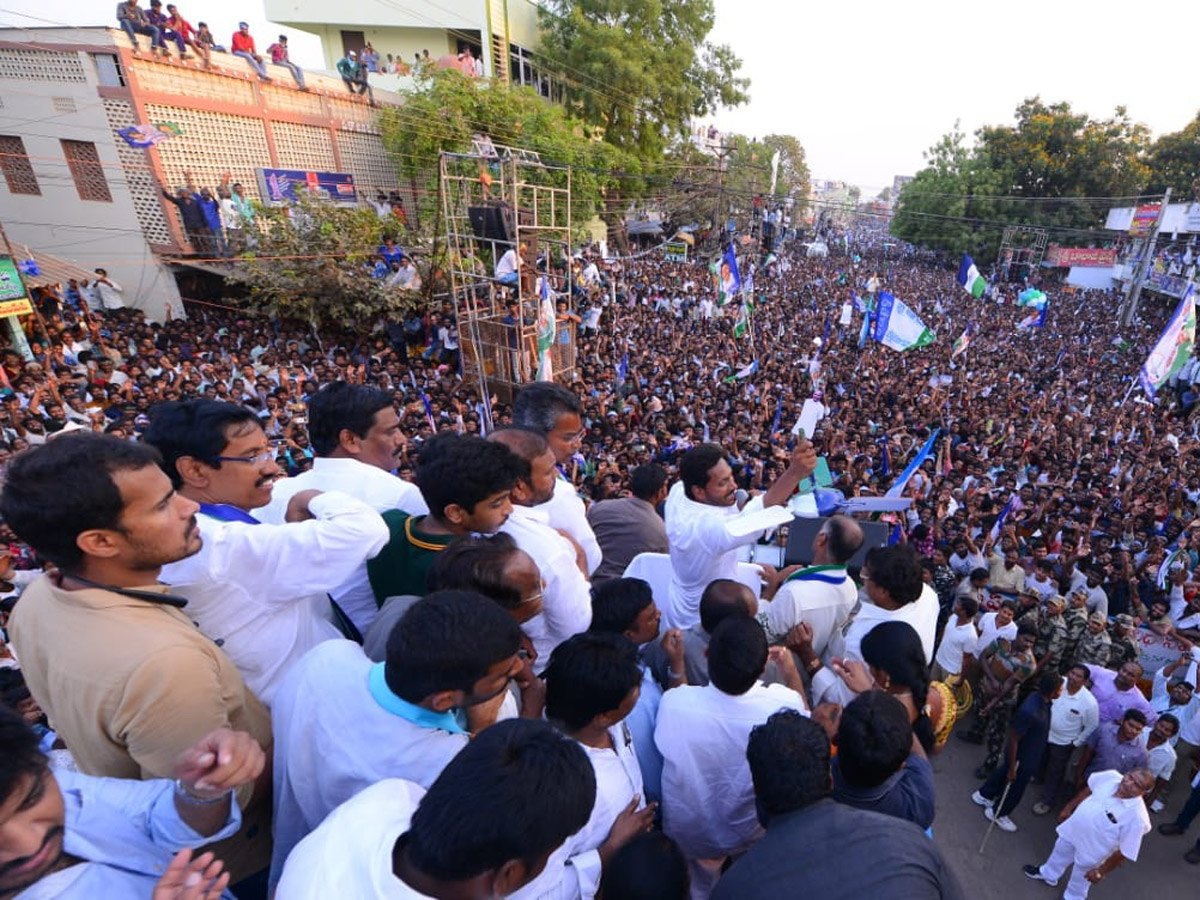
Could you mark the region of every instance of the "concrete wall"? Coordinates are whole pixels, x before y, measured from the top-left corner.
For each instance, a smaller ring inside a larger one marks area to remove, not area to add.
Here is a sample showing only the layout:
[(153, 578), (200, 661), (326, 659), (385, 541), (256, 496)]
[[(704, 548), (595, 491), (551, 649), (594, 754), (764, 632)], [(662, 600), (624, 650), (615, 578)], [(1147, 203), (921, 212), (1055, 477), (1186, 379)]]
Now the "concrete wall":
[[(0, 177), (0, 218), (18, 255), (22, 246), (44, 251), (88, 268), (104, 267), (124, 289), (127, 303), (160, 318), (168, 301), (178, 311), (181, 306), (176, 285), (168, 270), (156, 261), (144, 237), (115, 141), (102, 100), (97, 94), (98, 78), (92, 54), (106, 50), (102, 36), (82, 50), (68, 49), (81, 43), (77, 30), (39, 30), (33, 34), (8, 29), (0, 33), (0, 135), (20, 135), (42, 194), (38, 195), (12, 194)], [(81, 200), (64, 155), (60, 139), (94, 142), (112, 201)], [(29, 46), (13, 47), (23, 39), (64, 49), (32, 50)]]

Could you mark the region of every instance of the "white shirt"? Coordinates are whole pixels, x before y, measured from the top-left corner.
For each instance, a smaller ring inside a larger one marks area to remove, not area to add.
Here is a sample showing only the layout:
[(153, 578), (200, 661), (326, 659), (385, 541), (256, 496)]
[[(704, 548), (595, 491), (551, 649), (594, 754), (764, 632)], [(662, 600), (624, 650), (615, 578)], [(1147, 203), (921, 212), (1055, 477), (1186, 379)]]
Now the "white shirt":
[(655, 730), (655, 741), (663, 756), (662, 803), (664, 833), (676, 841), (687, 858), (719, 858), (744, 852), (763, 833), (755, 812), (753, 787), (746, 752), (750, 731), (780, 709), (794, 709), (808, 715), (803, 698), (785, 686), (756, 684), (742, 696), (727, 695), (711, 684), (704, 686), (682, 686), (663, 693)]
[(969, 552), (963, 558), (954, 553), (948, 557), (948, 564), (955, 574), (961, 578), (969, 576), (970, 572), (977, 568), (988, 569), (987, 561), (982, 554)]
[(277, 896), (283, 900), (326, 900), (333, 897), (356, 898), (378, 898), (382, 900), (432, 900), (395, 877), (393, 870), (393, 851), (396, 841), (409, 830), (411, 820), (425, 791), (420, 785), (390, 777), (366, 788), (333, 811), (319, 827), (298, 844), (288, 858), (278, 885)]
[(683, 483), (679, 480), (670, 489), (665, 510), (665, 524), (672, 567), (667, 603), (659, 604), (666, 622), (664, 627), (687, 628), (699, 622), (699, 604), (701, 596), (708, 584), (719, 578), (736, 579), (739, 546), (755, 542), (758, 533), (741, 536), (731, 533), (728, 527), (731, 518), (763, 509), (761, 496), (752, 498), (741, 512), (733, 505), (726, 507), (696, 502), (686, 496)]
[(1124, 777), (1113, 769), (1092, 774), (1086, 783), (1093, 793), (1081, 802), (1072, 815), (1057, 828), (1058, 835), (1074, 845), (1076, 862), (1090, 868), (1100, 863), (1118, 849), (1126, 859), (1136, 862), (1143, 836), (1152, 829), (1145, 803), (1141, 797), (1119, 798), (1114, 795)]
[[(823, 654), (831, 638), (847, 621), (857, 599), (857, 589), (843, 567), (817, 567), (800, 570), (781, 586), (772, 601), (760, 603), (758, 618), (772, 642), (781, 642), (789, 629), (802, 622), (807, 623), (813, 630), (812, 647), (819, 656)], [(839, 583), (829, 583), (839, 578)]]
[(468, 743), (468, 735), (420, 725), (382, 706), (372, 692), (370, 682), (375, 666), (356, 643), (344, 640), (324, 642), (298, 662), (280, 686), (272, 712), (274, 739), (274, 797), (272, 883), (278, 878), (289, 852), (333, 810), (369, 785), (386, 778), (405, 778), (427, 789), (453, 757)]
[(602, 562), (602, 552), (591, 526), (586, 517), (586, 508), (573, 485), (563, 477), (556, 477), (554, 493), (551, 499), (536, 508), (546, 516), (550, 528), (567, 532), (583, 549), (587, 558), (587, 568), (589, 577)]
[(315, 519), (282, 525), (223, 522), (202, 514), (196, 517), (204, 543), (199, 553), (163, 568), (160, 579), (189, 601), (184, 612), (196, 622), (202, 632), (220, 644), (252, 690), (269, 706), (280, 679), (291, 665), (318, 643), (342, 636), (333, 625), (327, 592), (341, 583), (385, 546), (389, 532), (381, 517), (366, 505), (343, 494), (331, 492), (315, 497), (308, 506)]
[(1051, 719), (1048, 739), (1049, 743), (1061, 746), (1071, 744), (1082, 747), (1099, 723), (1099, 713), (1097, 701), (1088, 688), (1082, 687), (1073, 695), (1067, 691), (1067, 680), (1064, 676), (1062, 692), (1051, 704)]
[(95, 294), (104, 309), (109, 310), (124, 308), (123, 291), (122, 287), (110, 278), (106, 282), (94, 281), (93, 286)]
[(996, 622), (997, 613), (989, 612), (980, 617), (979, 624), (979, 638), (974, 651), (977, 660), (984, 650), (994, 641), (998, 638), (1003, 638), (1011, 641), (1015, 639), (1019, 628), (1014, 621), (1003, 627), (997, 627)]
[(1169, 740), (1151, 749), (1148, 745), (1148, 739), (1152, 728), (1148, 726), (1143, 729), (1138, 741), (1147, 751), (1147, 767), (1155, 777), (1167, 781), (1171, 780), (1177, 761), (1177, 754)]
[(969, 621), (963, 625), (958, 625), (953, 622), (948, 623), (936, 653), (935, 661), (949, 674), (957, 675), (961, 673), (964, 652), (974, 654), (978, 637), (974, 624)]
[(551, 651), (560, 643), (573, 635), (587, 630), (591, 623), (591, 597), (589, 584), (578, 568), (574, 548), (568, 541), (550, 527), (540, 507), (514, 506), (512, 513), (499, 531), (512, 536), (519, 547), (533, 558), (545, 583), (542, 611), (523, 625), (523, 629), (536, 649), (538, 658), (535, 664), (535, 671), (538, 675), (548, 664)]
[[(914, 628), (921, 640), (927, 663), (933, 662), (935, 646), (937, 618), (940, 610), (936, 593), (931, 586), (926, 584), (917, 600), (893, 611), (884, 609), (866, 601), (844, 631), (844, 645), (839, 655), (862, 661), (861, 641), (875, 626), (884, 622), (899, 621), (905, 622)], [(831, 647), (836, 647), (838, 641), (831, 642)]]
[(516, 250), (509, 248), (502, 256), (495, 266), (494, 274), (496, 278), (501, 278), (516, 273), (519, 263), (518, 256)]
[(542, 873), (526, 885), (508, 897), (512, 900), (593, 900), (598, 890), (602, 873), (598, 849), (607, 838), (617, 817), (628, 806), (635, 796), (640, 797), (638, 809), (645, 808), (645, 793), (631, 734), (625, 723), (621, 722), (609, 729), (614, 749), (600, 749), (581, 745), (593, 767), (596, 779), (596, 799), (587, 824), (552, 853)]
[[(1150, 706), (1158, 716), (1170, 712), (1178, 719), (1180, 724), (1177, 734), (1169, 741), (1173, 748), (1180, 737), (1192, 744), (1200, 743), (1200, 716), (1196, 715), (1200, 707), (1200, 697), (1193, 691), (1191, 698), (1185, 706), (1176, 706), (1172, 702), (1168, 688), (1168, 679), (1163, 667), (1153, 673)], [(1195, 684), (1195, 663), (1190, 663), (1186, 668), (1185, 679), (1191, 684)]]
[[(316, 457), (310, 470), (291, 478), (279, 479), (273, 486), (271, 503), (256, 516), (267, 523), (283, 523), (288, 503), (295, 494), (305, 490), (337, 491), (355, 498), (380, 513), (397, 508), (413, 516), (427, 515), (429, 510), (417, 487), (379, 468), (354, 459)], [(368, 579), (365, 560), (343, 583), (330, 592), (343, 610), (361, 632), (365, 632), (379, 610)]]

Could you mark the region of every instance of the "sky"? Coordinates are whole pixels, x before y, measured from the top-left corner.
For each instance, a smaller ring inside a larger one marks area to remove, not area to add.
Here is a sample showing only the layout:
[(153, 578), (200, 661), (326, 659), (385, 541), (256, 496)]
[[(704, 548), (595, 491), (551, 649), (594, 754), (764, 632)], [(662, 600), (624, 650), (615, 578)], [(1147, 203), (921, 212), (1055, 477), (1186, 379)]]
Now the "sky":
[[(867, 197), (892, 184), (893, 175), (912, 175), (923, 166), (923, 153), (958, 122), (968, 136), (983, 124), (1006, 124), (1021, 100), (1039, 93), (1045, 101), (1068, 100), (1075, 109), (1103, 119), (1121, 104), (1156, 135), (1184, 128), (1200, 108), (1194, 49), (1170, 36), (1200, 34), (1200, 3), (1195, 0), (1148, 0), (1134, 5), (1106, 0), (1004, 0), (996, 4), (941, 0), (797, 2), (793, 0), (714, 0), (716, 13), (711, 41), (728, 44), (744, 62), (742, 74), (751, 79), (749, 104), (709, 117), (720, 129), (759, 137), (772, 133), (793, 134), (805, 147), (813, 177), (857, 183)], [(207, 21), (218, 38), (227, 41), (240, 18), (248, 21), (261, 49), (282, 33), (288, 34), (293, 60), (310, 69), (323, 65), (316, 37), (267, 23), (259, 0), (177, 0), (186, 18)], [(0, 25), (110, 24), (116, 0), (0, 0)]]

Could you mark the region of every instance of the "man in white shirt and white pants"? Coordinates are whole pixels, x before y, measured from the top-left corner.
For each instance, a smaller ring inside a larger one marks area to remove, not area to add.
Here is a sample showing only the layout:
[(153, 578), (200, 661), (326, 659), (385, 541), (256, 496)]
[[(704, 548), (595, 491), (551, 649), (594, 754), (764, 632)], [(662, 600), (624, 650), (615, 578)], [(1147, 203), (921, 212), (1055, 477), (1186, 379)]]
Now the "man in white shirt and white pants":
[(208, 400), (191, 400), (160, 405), (144, 438), (163, 454), (163, 467), (179, 493), (201, 504), (197, 521), (204, 545), (198, 554), (164, 567), (160, 578), (188, 600), (187, 614), (227, 653), (251, 689), (270, 707), (275, 689), (289, 666), (320, 642), (342, 637), (328, 593), (385, 546), (389, 532), (381, 517), (368, 506), (342, 493), (307, 491), (292, 496), (286, 513), (287, 525), (263, 525), (249, 513), (271, 501), (271, 485), (280, 471), (257, 416), (242, 406)]
[[(816, 467), (816, 455), (811, 443), (802, 439), (794, 449), (788, 467), (766, 492), (750, 500), (740, 511), (737, 506), (737, 484), (723, 448), (710, 442), (690, 449), (680, 461), (681, 480), (672, 487), (667, 497), (665, 521), (672, 567), (668, 599), (662, 610), (668, 627), (686, 629), (699, 622), (699, 601), (707, 585), (718, 578), (736, 579), (739, 547), (756, 542), (760, 533), (792, 520), (784, 505)], [(764, 565), (765, 595), (772, 596), (782, 577), (773, 567)]]
[(1123, 775), (1113, 769), (1097, 772), (1089, 777), (1086, 788), (1064, 809), (1061, 823), (1057, 829), (1058, 838), (1048, 860), (1040, 866), (1026, 865), (1023, 871), (1030, 878), (1055, 887), (1068, 867), (1073, 867), (1063, 898), (1067, 900), (1085, 900), (1091, 885), (1100, 882), (1113, 870), (1127, 861), (1136, 861), (1144, 835), (1151, 830), (1149, 815), (1142, 797), (1153, 788), (1154, 778), (1148, 769), (1138, 767)]
[[(392, 474), (406, 441), (390, 396), (380, 389), (336, 381), (321, 388), (308, 403), (308, 434), (316, 455), (311, 470), (274, 483), (271, 502), (257, 517), (268, 523), (282, 523), (292, 497), (305, 490), (337, 491), (359, 500), (380, 513), (398, 508), (412, 516), (428, 515), (429, 510), (418, 488)], [(363, 562), (344, 583), (330, 593), (360, 633), (364, 633), (379, 610)]]

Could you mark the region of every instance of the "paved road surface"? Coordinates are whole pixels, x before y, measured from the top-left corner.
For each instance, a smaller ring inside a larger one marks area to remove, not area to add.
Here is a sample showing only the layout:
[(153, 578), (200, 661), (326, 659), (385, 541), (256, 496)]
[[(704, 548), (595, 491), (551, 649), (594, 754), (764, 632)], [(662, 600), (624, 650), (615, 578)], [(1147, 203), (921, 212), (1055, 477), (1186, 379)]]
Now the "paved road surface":
[[(993, 828), (983, 855), (978, 850), (988, 824), (980, 807), (970, 801), (970, 794), (981, 784), (971, 773), (983, 760), (985, 748), (965, 743), (952, 734), (943, 753), (933, 760), (937, 790), (937, 815), (933, 828), (936, 844), (959, 877), (967, 897), (976, 900), (1051, 900), (1060, 897), (1066, 883), (1064, 878), (1054, 890), (1021, 874), (1023, 864), (1044, 862), (1054, 842), (1054, 813), (1036, 817), (1030, 810), (1037, 797), (1038, 786), (1030, 785), (1012, 818), (1019, 830), (1012, 834)], [(1089, 899), (1122, 898), (1126, 900), (1197, 900), (1200, 896), (1200, 866), (1189, 865), (1182, 857), (1200, 835), (1200, 822), (1195, 822), (1187, 835), (1168, 838), (1153, 831), (1143, 841), (1138, 862), (1120, 867), (1090, 892)], [(1153, 826), (1172, 819), (1187, 797), (1181, 790), (1172, 797), (1165, 814), (1151, 815)]]

